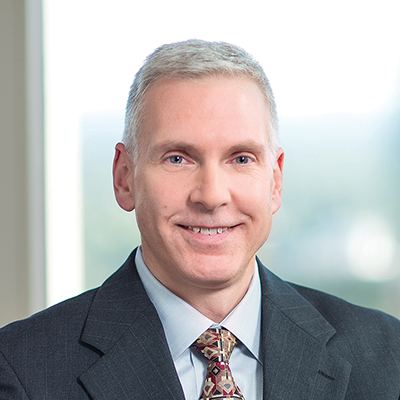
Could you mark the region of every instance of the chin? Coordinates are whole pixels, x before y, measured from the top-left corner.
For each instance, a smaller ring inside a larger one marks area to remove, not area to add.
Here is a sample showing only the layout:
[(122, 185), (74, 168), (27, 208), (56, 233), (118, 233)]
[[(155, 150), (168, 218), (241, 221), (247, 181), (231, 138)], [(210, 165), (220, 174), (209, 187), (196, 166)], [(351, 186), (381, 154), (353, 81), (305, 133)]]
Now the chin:
[(198, 264), (195, 270), (191, 273), (191, 277), (194, 281), (205, 284), (209, 284), (212, 286), (226, 286), (231, 282), (236, 280), (240, 277), (244, 275), (247, 269), (237, 265), (235, 266), (231, 263), (223, 265), (217, 261), (217, 264), (211, 263), (213, 264), (208, 263), (207, 265), (202, 266)]

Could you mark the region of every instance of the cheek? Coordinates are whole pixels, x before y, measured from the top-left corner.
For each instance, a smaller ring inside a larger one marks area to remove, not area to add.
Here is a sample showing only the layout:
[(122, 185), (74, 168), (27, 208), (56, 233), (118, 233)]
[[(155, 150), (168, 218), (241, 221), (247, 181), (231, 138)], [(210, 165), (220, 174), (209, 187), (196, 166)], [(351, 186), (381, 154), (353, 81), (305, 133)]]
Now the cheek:
[(236, 189), (236, 196), (240, 201), (241, 208), (247, 211), (247, 213), (255, 215), (261, 218), (265, 215), (271, 214), (272, 190), (268, 180), (258, 176), (257, 179), (243, 180), (235, 185)]
[(136, 196), (137, 212), (147, 214), (148, 218), (153, 219), (167, 217), (180, 208), (185, 204), (184, 193), (184, 188), (180, 186), (173, 180), (159, 174), (159, 176), (143, 177), (139, 180), (141, 183), (135, 192)]

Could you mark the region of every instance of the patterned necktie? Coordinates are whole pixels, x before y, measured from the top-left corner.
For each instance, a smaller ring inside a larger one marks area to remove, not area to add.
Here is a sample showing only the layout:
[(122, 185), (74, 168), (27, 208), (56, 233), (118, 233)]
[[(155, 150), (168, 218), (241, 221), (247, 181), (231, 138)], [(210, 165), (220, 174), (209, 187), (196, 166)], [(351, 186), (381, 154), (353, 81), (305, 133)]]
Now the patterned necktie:
[(233, 349), (237, 342), (236, 337), (229, 331), (223, 328), (218, 329), (208, 329), (193, 343), (193, 347), (197, 348), (208, 361), (207, 373), (200, 400), (221, 399), (240, 399), (244, 400), (242, 393), (234, 381), (229, 366), (229, 360)]

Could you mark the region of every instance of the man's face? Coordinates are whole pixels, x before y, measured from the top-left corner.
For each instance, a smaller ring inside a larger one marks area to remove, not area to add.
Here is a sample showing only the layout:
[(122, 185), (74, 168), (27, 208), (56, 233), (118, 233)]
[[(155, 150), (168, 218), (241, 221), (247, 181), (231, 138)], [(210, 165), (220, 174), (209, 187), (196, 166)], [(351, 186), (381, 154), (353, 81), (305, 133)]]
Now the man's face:
[(198, 288), (209, 290), (219, 289), (250, 280), (253, 272), (255, 253), (265, 241), (270, 233), (272, 215), (280, 208), (283, 155), (281, 150), (272, 161), (268, 138), (268, 116), (263, 96), (257, 85), (248, 79), (213, 77), (199, 80), (166, 80), (155, 83), (146, 93), (143, 113), (144, 119), (138, 159), (129, 177), (132, 206), (123, 208), (135, 208), (137, 221), (141, 234), (144, 261), (157, 279), (174, 292), (185, 299), (185, 292)]

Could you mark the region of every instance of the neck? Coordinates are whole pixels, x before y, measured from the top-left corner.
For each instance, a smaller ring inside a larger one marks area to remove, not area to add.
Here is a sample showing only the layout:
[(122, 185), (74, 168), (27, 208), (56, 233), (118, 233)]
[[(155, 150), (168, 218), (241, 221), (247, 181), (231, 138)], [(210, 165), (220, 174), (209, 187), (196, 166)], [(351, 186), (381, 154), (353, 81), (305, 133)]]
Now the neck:
[(195, 286), (179, 285), (164, 285), (173, 293), (185, 301), (202, 314), (216, 323), (223, 321), (240, 302), (247, 292), (254, 273), (254, 268), (250, 268), (237, 282), (226, 287), (214, 288), (207, 288)]
[(243, 298), (247, 291), (248, 287), (244, 290), (242, 290), (239, 292), (236, 287), (233, 293), (228, 293), (223, 291), (210, 293), (204, 295), (201, 299), (197, 298), (191, 299), (182, 298), (198, 311), (205, 316), (216, 323), (222, 322), (240, 302)]

